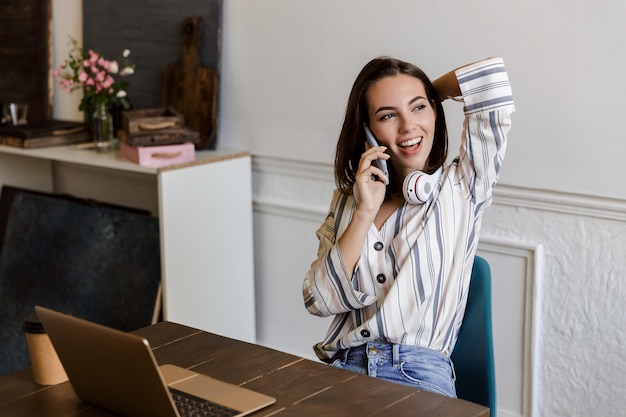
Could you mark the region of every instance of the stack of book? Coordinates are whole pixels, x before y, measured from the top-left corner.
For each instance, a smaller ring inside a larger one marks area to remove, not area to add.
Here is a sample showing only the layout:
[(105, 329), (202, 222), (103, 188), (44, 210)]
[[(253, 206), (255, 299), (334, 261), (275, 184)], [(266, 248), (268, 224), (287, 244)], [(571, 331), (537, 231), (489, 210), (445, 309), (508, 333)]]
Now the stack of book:
[(25, 148), (35, 148), (64, 145), (73, 144), (88, 141), (89, 135), (83, 122), (79, 122), (59, 120), (50, 120), (46, 121), (29, 124), (12, 126), (0, 126), (0, 144), (3, 145)]
[(195, 160), (195, 144), (199, 142), (199, 133), (186, 127), (183, 116), (171, 108), (158, 108), (145, 110), (127, 111), (122, 114), (122, 126), (118, 132), (121, 153), (130, 160), (141, 165), (158, 167), (187, 162)]

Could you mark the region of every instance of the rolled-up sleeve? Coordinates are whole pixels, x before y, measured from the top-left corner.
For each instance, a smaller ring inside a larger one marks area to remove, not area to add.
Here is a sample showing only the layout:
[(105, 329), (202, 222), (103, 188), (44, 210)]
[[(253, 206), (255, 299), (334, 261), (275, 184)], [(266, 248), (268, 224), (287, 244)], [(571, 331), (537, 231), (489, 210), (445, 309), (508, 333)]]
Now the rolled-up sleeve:
[(338, 232), (341, 227), (337, 219), (351, 218), (343, 210), (352, 210), (348, 203), (349, 197), (335, 190), (329, 212), (326, 220), (317, 231), (317, 236), (319, 241), (318, 256), (306, 274), (303, 284), (303, 296), (305, 307), (310, 314), (323, 317), (334, 315), (362, 308), (375, 302), (376, 296), (366, 294), (354, 289), (352, 277), (347, 272), (337, 245)]
[(510, 116), (515, 110), (510, 82), (502, 58), (494, 58), (464, 67), (456, 71), (457, 79), (463, 96), (465, 119), (460, 156), (460, 170), (463, 180), (467, 182), (470, 192), (475, 201), (479, 203), (490, 199), (500, 171), (507, 145), (507, 136), (511, 126)]

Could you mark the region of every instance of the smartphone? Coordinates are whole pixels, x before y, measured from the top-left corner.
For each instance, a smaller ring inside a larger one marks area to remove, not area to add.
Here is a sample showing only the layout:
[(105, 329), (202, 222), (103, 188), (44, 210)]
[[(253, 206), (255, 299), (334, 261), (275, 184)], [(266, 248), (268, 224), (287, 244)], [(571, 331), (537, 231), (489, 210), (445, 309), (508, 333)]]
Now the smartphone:
[[(385, 182), (385, 186), (389, 184), (389, 176), (387, 164), (386, 160), (379, 159), (373, 161), (374, 165), (383, 171), (387, 179)], [(364, 124), (364, 128), (367, 140), (370, 145), (374, 147), (379, 145), (373, 134), (367, 125), (368, 124)]]

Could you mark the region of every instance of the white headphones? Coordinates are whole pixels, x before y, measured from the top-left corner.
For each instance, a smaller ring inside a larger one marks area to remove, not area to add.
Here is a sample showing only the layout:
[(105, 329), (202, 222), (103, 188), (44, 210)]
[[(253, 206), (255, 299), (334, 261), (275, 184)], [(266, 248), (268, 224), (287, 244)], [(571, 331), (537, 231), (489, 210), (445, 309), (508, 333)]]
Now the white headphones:
[(403, 195), (406, 201), (413, 204), (423, 204), (429, 199), (433, 192), (436, 184), (439, 180), (441, 178), (442, 168), (440, 168), (432, 174), (427, 174), (421, 171), (416, 171), (412, 172), (405, 177), (403, 184)]
[[(404, 178), (402, 190), (404, 198), (407, 202), (418, 205), (425, 203), (429, 199), (433, 192), (436, 184), (441, 178), (443, 167), (441, 167), (432, 174), (428, 174), (421, 171), (413, 171)], [(353, 188), (353, 196), (357, 204), (359, 200), (358, 193), (358, 189), (355, 185)]]

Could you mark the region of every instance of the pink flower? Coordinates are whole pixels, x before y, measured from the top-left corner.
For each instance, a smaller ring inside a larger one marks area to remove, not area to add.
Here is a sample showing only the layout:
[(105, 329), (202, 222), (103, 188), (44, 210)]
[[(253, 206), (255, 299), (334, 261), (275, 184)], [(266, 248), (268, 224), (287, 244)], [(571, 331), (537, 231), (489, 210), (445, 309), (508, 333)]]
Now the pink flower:
[(124, 106), (128, 106), (129, 102), (126, 98), (126, 91), (127, 83), (115, 81), (114, 75), (119, 73), (120, 77), (134, 73), (134, 67), (127, 59), (130, 54), (130, 50), (124, 50), (122, 54), (122, 62), (124, 69), (120, 72), (121, 65), (115, 60), (108, 60), (93, 50), (86, 51), (79, 47), (76, 40), (70, 39), (73, 46), (68, 59), (63, 61), (52, 73), (53, 77), (58, 78), (60, 88), (70, 93), (78, 89), (83, 89), (85, 94), (80, 108), (84, 110), (86, 101), (103, 101), (109, 104), (114, 103), (120, 103)]
[(114, 83), (114, 79), (110, 76), (109, 76), (103, 81), (102, 85), (103, 87), (108, 89)]

